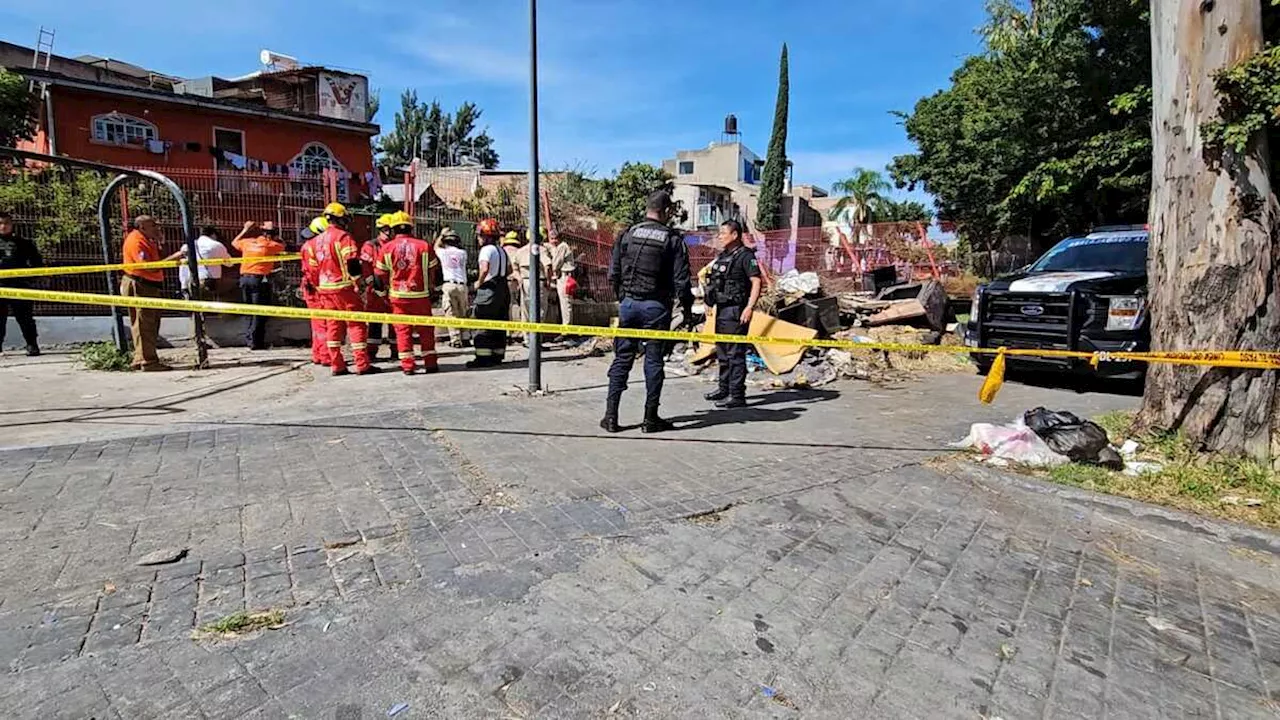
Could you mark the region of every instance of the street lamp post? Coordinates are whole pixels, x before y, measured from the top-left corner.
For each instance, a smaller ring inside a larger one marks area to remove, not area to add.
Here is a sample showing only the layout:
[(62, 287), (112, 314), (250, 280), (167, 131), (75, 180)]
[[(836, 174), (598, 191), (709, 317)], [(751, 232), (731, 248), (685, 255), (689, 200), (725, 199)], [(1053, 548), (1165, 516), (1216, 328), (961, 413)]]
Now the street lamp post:
[[(530, 0), (530, 123), (531, 141), (528, 202), (529, 214), (528, 226), (531, 264), (528, 291), (529, 304), (528, 315), (536, 322), (541, 322), (541, 239), (539, 229), (539, 188), (537, 39), (537, 17), (536, 0)], [(530, 335), (529, 358), (529, 392), (535, 393), (541, 390), (541, 347), (539, 334), (535, 333)]]

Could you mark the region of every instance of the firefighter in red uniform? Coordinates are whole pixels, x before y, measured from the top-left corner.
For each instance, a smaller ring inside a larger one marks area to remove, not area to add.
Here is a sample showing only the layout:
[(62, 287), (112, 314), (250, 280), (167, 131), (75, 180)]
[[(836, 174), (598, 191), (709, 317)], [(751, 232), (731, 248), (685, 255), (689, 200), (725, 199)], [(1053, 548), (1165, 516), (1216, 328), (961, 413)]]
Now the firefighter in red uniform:
[[(407, 213), (397, 212), (391, 217), (393, 240), (383, 246), (381, 262), (377, 266), (378, 276), (388, 285), (392, 314), (431, 316), (432, 312), (431, 301), (431, 274), (437, 263), (431, 244), (412, 235), (413, 229), (412, 219)], [(413, 352), (413, 335), (417, 335), (422, 348), (423, 360), (426, 374), (437, 372), (438, 366), (435, 348), (435, 326), (395, 324), (401, 368), (406, 375), (414, 374), (416, 362)]]
[[(327, 229), (328, 223), (322, 215), (312, 220), (308, 227), (302, 231), (301, 236), (305, 239), (300, 249), (302, 272), (302, 296), (307, 308), (318, 309), (325, 307), (318, 292), (319, 274), (319, 266), (315, 252), (316, 239)], [(331, 356), (326, 345), (327, 331), (327, 321), (319, 318), (311, 318), (312, 355), (314, 365), (331, 365)]]
[[(346, 209), (342, 204), (334, 202), (325, 207), (324, 214), (329, 226), (315, 241), (315, 255), (318, 278), (317, 287), (325, 309), (344, 311), (363, 311), (363, 303), (357, 289), (361, 266), (355, 241), (345, 228), (349, 222)], [(349, 333), (356, 373), (362, 375), (378, 372), (377, 368), (371, 366), (367, 345), (367, 324), (337, 320), (328, 320), (326, 345), (329, 351), (333, 376), (348, 374), (341, 346)]]
[[(362, 297), (365, 309), (370, 312), (385, 313), (391, 312), (386, 285), (376, 278), (375, 267), (381, 257), (381, 249), (391, 238), (390, 220), (393, 214), (380, 215), (375, 222), (376, 237), (363, 244), (360, 249)], [(384, 323), (369, 323), (368, 328), (368, 342), (370, 359), (374, 362), (378, 361), (379, 349), (383, 342), (384, 332)], [(392, 349), (390, 354), (394, 358), (396, 354), (394, 338), (388, 335), (387, 343)]]

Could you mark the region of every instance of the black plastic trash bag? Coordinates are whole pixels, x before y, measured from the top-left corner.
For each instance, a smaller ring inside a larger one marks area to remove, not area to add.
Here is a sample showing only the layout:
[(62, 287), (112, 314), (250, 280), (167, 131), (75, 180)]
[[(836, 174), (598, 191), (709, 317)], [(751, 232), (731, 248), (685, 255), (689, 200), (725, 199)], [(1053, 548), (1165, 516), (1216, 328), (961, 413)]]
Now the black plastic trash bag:
[(1042, 407), (1038, 407), (1024, 413), (1024, 423), (1056, 452), (1075, 462), (1095, 464), (1114, 469), (1124, 469), (1123, 459), (1110, 445), (1106, 431), (1094, 422), (1081, 419), (1072, 413), (1064, 411), (1052, 411)]

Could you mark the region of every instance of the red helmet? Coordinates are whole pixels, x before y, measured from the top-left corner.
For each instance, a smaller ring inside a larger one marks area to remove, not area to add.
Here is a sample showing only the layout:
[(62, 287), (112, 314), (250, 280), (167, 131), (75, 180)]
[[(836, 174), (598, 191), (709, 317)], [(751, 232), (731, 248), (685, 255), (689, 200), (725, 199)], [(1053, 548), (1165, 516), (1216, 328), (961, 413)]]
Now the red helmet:
[(477, 225), (477, 234), (484, 236), (496, 236), (500, 234), (500, 228), (497, 220), (492, 218), (487, 218), (480, 221)]

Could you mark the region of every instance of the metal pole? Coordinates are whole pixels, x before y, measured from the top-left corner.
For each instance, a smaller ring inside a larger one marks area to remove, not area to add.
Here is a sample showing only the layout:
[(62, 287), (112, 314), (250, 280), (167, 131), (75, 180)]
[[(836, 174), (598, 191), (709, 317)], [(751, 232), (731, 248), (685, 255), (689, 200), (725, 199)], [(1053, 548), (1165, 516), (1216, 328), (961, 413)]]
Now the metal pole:
[[(171, 193), (178, 205), (183, 240), (187, 250), (186, 260), (192, 284), (192, 299), (201, 300), (202, 290), (198, 274), (198, 257), (196, 245), (196, 234), (193, 219), (184, 193), (176, 183), (161, 173), (145, 170), (138, 170), (139, 174), (158, 182)], [(197, 368), (205, 368), (208, 364), (208, 346), (202, 313), (193, 313), (193, 324), (197, 353)]]
[[(528, 201), (529, 205), (529, 235), (531, 263), (528, 292), (530, 305), (529, 316), (536, 322), (541, 322), (541, 245), (539, 227), (539, 186), (537, 62), (537, 17), (536, 0), (530, 0), (530, 122), (531, 142)], [(535, 332), (530, 337), (529, 361), (529, 392), (541, 391), (541, 355), (540, 336)]]
[[(130, 176), (122, 174), (113, 179), (104, 190), (99, 200), (98, 211), (101, 245), (104, 264), (112, 264), (110, 227), (107, 203), (112, 191), (128, 180)], [(123, 314), (118, 306), (111, 306), (113, 338), (118, 350), (123, 353), (127, 351), (126, 335), (124, 329)], [(109, 295), (118, 295), (114, 273), (106, 272), (107, 291)], [(122, 227), (127, 228), (128, 218), (122, 218)]]

